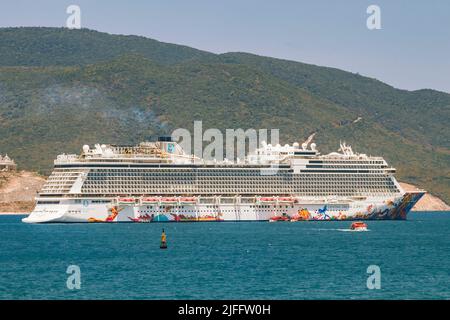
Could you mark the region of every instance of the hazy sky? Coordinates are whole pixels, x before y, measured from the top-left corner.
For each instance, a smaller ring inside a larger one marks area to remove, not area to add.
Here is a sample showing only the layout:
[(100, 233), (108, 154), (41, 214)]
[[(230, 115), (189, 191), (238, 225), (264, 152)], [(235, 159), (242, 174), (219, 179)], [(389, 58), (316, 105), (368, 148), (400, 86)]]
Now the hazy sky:
[[(398, 88), (412, 89), (429, 88), (450, 92), (450, 0), (421, 1), (393, 0), (302, 1), (242, 0), (186, 0), (182, 1), (168, 0), (130, 0), (126, 1), (112, 0), (64, 0), (14, 1), (0, 0), (0, 26), (65, 26), (68, 15), (66, 9), (68, 5), (75, 4), (81, 7), (81, 22), (83, 27), (111, 33), (141, 35), (166, 42), (182, 44), (217, 53), (241, 51), (339, 68), (379, 79)], [(366, 25), (367, 15), (366, 10), (371, 3), (381, 7), (381, 30), (369, 30)]]

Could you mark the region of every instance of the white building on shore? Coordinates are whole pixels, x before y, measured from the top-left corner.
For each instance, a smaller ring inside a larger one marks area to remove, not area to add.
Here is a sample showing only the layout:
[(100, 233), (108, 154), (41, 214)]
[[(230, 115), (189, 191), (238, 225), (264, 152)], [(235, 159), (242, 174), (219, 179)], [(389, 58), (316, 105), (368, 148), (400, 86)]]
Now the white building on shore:
[(7, 154), (4, 156), (3, 157), (0, 153), (0, 171), (15, 171), (17, 166), (15, 162), (10, 158), (9, 158)]

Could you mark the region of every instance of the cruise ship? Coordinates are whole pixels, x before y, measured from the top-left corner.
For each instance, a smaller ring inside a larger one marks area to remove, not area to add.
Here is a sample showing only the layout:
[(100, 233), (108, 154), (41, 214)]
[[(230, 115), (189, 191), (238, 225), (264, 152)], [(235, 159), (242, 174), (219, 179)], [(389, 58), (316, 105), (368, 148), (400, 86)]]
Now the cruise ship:
[(286, 221), (333, 220), (404, 220), (412, 207), (423, 195), (425, 191), (405, 192), (394, 178), (395, 170), (381, 157), (374, 157), (354, 152), (351, 147), (342, 142), (339, 151), (324, 155), (319, 154), (314, 143), (273, 145), (262, 142), (259, 147), (241, 160), (231, 161), (204, 160), (184, 151), (181, 146), (166, 136), (153, 142), (143, 142), (135, 146), (101, 145), (83, 146), (80, 154), (61, 154), (54, 162), (54, 169), (36, 199), (35, 209), (22, 221), (29, 223), (82, 223), (217, 221)]

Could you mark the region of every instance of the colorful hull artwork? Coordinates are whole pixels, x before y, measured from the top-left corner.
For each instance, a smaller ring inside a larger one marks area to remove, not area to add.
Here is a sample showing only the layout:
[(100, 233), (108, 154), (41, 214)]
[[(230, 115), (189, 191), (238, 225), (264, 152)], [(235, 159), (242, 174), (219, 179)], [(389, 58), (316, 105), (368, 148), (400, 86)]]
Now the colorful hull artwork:
[(202, 215), (196, 216), (181, 214), (177, 214), (171, 213), (172, 221), (178, 222), (182, 222), (209, 221), (223, 221), (222, 217), (222, 213), (218, 213), (217, 215), (211, 214)]
[[(414, 193), (406, 193), (401, 197), (391, 200), (387, 200), (380, 204), (370, 204), (360, 209), (341, 211), (330, 209), (333, 205), (325, 205), (313, 207), (296, 203), (287, 210), (280, 210), (258, 215), (257, 207), (252, 214), (242, 215), (235, 212), (231, 214), (220, 212), (199, 214), (192, 210), (188, 213), (173, 212), (176, 210), (172, 206), (166, 207), (159, 212), (150, 212), (142, 213), (139, 207), (124, 206), (120, 207), (115, 207), (108, 209), (108, 215), (104, 218), (89, 217), (86, 221), (96, 223), (121, 222), (148, 223), (153, 222), (186, 222), (219, 221), (247, 221), (254, 220), (276, 222), (319, 221), (342, 220), (406, 220), (407, 214), (418, 200), (423, 196), (424, 192), (418, 192)], [(128, 210), (123, 211), (126, 207)]]
[(376, 206), (377, 205), (368, 205), (364, 211), (357, 211), (353, 213), (337, 212), (330, 212), (327, 205), (324, 206), (313, 212), (308, 211), (305, 207), (298, 211), (298, 213), (289, 217), (289, 221), (301, 221), (334, 220), (406, 220), (407, 214), (425, 193), (406, 193), (403, 197), (395, 201), (387, 200), (384, 204)]
[(107, 223), (126, 222), (137, 223), (170, 222), (207, 222), (230, 221), (262, 221), (279, 222), (316, 221), (369, 220), (405, 220), (408, 213), (417, 201), (423, 196), (424, 192), (407, 192), (401, 196), (388, 200), (358, 200), (347, 203), (311, 204), (302, 204), (300, 200), (290, 204), (279, 205), (263, 203), (243, 204), (239, 206), (227, 204), (217, 205), (212, 210), (210, 205), (206, 204), (202, 206), (202, 204), (179, 206), (156, 206), (120, 204), (115, 206), (98, 205), (80, 207), (68, 206), (62, 209), (57, 214), (53, 213), (51, 217), (44, 215), (40, 218), (46, 222), (76, 222)]
[(100, 219), (92, 217), (88, 218), (88, 222), (93, 223), (104, 223), (115, 222), (117, 217), (122, 209), (116, 208), (118, 207), (114, 207), (109, 209), (110, 210), (110, 214), (104, 219)]
[(148, 223), (152, 221), (153, 217), (147, 214), (143, 214), (145, 215), (138, 215), (136, 218), (128, 217), (129, 218), (131, 222), (146, 223)]

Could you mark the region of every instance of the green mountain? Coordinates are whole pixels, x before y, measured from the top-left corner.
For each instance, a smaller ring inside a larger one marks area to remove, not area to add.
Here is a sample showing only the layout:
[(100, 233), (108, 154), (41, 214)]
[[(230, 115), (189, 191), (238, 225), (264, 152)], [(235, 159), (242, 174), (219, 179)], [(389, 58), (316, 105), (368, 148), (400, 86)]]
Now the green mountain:
[(184, 46), (160, 42), (155, 40), (137, 36), (112, 35), (87, 29), (77, 30), (69, 30), (65, 28), (36, 28), (23, 27), (19, 28), (0, 28), (0, 65), (5, 66), (61, 66), (90, 64), (109, 60), (124, 54), (135, 53), (163, 64), (171, 64), (197, 58), (206, 58), (214, 54)]
[(450, 154), (450, 131), (447, 124), (450, 118), (450, 94), (431, 90), (408, 91), (396, 89), (377, 80), (336, 69), (241, 53), (214, 54), (182, 46), (163, 43), (142, 37), (111, 35), (90, 30), (71, 30), (60, 28), (0, 28), (0, 154), (9, 153), (22, 168), (48, 173), (57, 154), (79, 152), (81, 145), (99, 143), (135, 143), (157, 134), (169, 133), (175, 128), (192, 128), (194, 120), (203, 120), (203, 128), (279, 128), (282, 142), (301, 141), (315, 131), (318, 148), (324, 153), (337, 150), (339, 140), (346, 140), (358, 152), (383, 156), (398, 169), (399, 179), (422, 187), (450, 202), (449, 172)]

